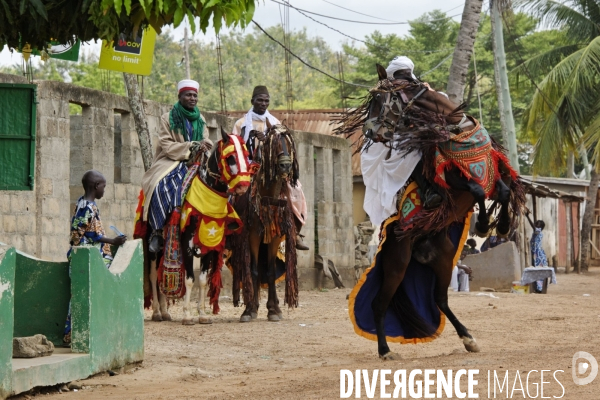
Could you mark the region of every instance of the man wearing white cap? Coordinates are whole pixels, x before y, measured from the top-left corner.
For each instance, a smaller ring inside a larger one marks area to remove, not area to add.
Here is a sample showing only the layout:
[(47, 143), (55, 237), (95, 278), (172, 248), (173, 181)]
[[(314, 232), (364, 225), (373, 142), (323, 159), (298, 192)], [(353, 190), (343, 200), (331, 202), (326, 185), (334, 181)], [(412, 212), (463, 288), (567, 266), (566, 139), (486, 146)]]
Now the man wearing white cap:
[(149, 250), (154, 253), (158, 252), (164, 244), (162, 230), (169, 215), (179, 204), (180, 200), (176, 194), (187, 171), (185, 161), (189, 159), (193, 149), (209, 150), (212, 146), (212, 142), (208, 138), (206, 124), (197, 106), (199, 83), (192, 80), (183, 80), (178, 83), (178, 101), (173, 107), (171, 111), (161, 116), (158, 143), (151, 168), (145, 173), (142, 179), (142, 187), (144, 199), (143, 206), (143, 214), (140, 219), (148, 223), (153, 232), (149, 245)]
[[(412, 177), (423, 191), (425, 208), (433, 208), (441, 204), (442, 198), (434, 189), (432, 184), (426, 180), (422, 173), (422, 167), (419, 163), (421, 159), (421, 152), (412, 152), (404, 156), (399, 152), (392, 152), (382, 143), (372, 143), (368, 150), (361, 152), (361, 169), (366, 188), (363, 208), (374, 225), (378, 226), (390, 216), (397, 212), (397, 192), (403, 188), (408, 179)], [(390, 63), (386, 70), (389, 79), (404, 79), (418, 81), (413, 72), (414, 64), (411, 59), (405, 56), (397, 56)], [(428, 83), (423, 83), (428, 87)]]
[[(232, 133), (243, 137), (251, 154), (254, 149), (256, 140), (264, 140), (267, 129), (267, 119), (272, 126), (281, 123), (277, 118), (270, 114), (267, 109), (270, 102), (270, 98), (268, 90), (266, 86), (259, 85), (254, 88), (251, 100), (252, 108), (241, 118), (234, 125)], [(296, 230), (298, 234), (296, 241), (296, 249), (301, 250), (309, 250), (309, 248), (302, 240), (302, 235), (300, 235), (300, 231), (305, 222), (307, 215), (307, 207), (305, 198), (300, 181), (298, 179), (297, 186), (288, 185), (290, 192), (292, 207), (295, 218)]]

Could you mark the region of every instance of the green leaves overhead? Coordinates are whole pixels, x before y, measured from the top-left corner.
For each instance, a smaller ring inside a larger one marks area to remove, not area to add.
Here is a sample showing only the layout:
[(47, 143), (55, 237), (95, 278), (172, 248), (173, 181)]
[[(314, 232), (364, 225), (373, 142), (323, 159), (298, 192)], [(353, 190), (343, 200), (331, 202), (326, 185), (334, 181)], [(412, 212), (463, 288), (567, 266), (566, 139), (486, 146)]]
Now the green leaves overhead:
[(596, 89), (600, 83), (600, 4), (594, 0), (567, 0), (559, 2), (552, 0), (531, 0), (522, 2), (526, 10), (540, 19), (542, 27), (555, 27), (564, 32), (564, 41), (555, 44), (554, 48), (528, 60), (515, 70), (520, 74), (525, 73), (542, 78), (537, 85), (535, 93), (524, 115), (523, 133), (536, 140), (534, 168), (538, 173), (552, 173), (565, 164), (565, 155), (567, 150), (577, 150), (582, 142), (590, 149), (597, 168), (600, 168), (598, 161), (600, 154), (600, 122), (598, 118), (600, 107), (600, 92)]
[(136, 35), (140, 28), (150, 25), (159, 33), (163, 26), (172, 23), (177, 27), (187, 15), (193, 32), (196, 28), (193, 18), (200, 17), (200, 30), (205, 32), (211, 21), (217, 34), (223, 26), (239, 26), (244, 27), (251, 21), (255, 8), (255, 0), (82, 0), (0, 0), (0, 48), (5, 44), (12, 48), (18, 48), (20, 43), (29, 43), (34, 47), (42, 48), (51, 38), (62, 43), (70, 43), (77, 39), (84, 41), (101, 39), (112, 40), (122, 33)]

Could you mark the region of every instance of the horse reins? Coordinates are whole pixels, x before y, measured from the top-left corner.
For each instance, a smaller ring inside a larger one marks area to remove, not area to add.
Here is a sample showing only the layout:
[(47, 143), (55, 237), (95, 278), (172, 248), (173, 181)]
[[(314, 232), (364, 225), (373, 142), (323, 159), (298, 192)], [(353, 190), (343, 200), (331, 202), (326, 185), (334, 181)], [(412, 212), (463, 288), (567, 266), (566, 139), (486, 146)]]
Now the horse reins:
[[(382, 105), (380, 112), (378, 116), (367, 120), (363, 128), (365, 135), (368, 130), (377, 131), (379, 125), (384, 124), (388, 129), (388, 133), (390, 132), (389, 127), (393, 128), (392, 134), (395, 133), (396, 128), (399, 128), (401, 122), (406, 117), (406, 113), (411, 109), (417, 99), (428, 90), (427, 87), (423, 87), (410, 101), (402, 89), (385, 91), (386, 98)], [(395, 123), (386, 117), (390, 112), (399, 118)], [(395, 104), (398, 112), (392, 110)], [(405, 107), (402, 106), (402, 102), (406, 103)], [(371, 104), (370, 110), (371, 112), (373, 104)]]

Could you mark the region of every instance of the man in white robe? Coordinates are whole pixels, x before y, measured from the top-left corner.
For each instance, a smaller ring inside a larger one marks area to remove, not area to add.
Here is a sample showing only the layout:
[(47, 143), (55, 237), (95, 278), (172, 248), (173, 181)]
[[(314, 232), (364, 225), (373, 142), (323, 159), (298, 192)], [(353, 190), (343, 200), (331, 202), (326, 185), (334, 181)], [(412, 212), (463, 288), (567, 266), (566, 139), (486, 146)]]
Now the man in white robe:
[[(400, 155), (397, 151), (392, 151), (382, 143), (374, 143), (366, 151), (361, 152), (361, 171), (366, 189), (363, 207), (373, 224), (378, 226), (389, 217), (397, 212), (397, 192), (404, 187), (411, 174), (421, 188), (432, 186), (425, 181), (420, 171), (414, 171), (422, 156), (420, 152), (412, 152), (404, 156)], [(417, 80), (413, 73), (414, 64), (408, 57), (400, 56), (394, 58), (386, 69), (389, 80), (400, 77)], [(431, 192), (425, 195), (428, 208), (438, 206), (442, 199), (439, 194)], [(413, 176), (413, 171), (417, 172)]]
[[(236, 121), (233, 128), (233, 134), (244, 137), (243, 138), (251, 155), (255, 147), (257, 140), (264, 140), (266, 135), (267, 129), (267, 119), (272, 126), (281, 123), (278, 119), (269, 113), (268, 108), (270, 101), (270, 97), (266, 86), (256, 86), (253, 91), (251, 102), (252, 107), (243, 117)], [(307, 207), (305, 197), (299, 179), (295, 187), (288, 183), (297, 234), (296, 243), (296, 249), (301, 250), (309, 250), (309, 248), (302, 240), (300, 233), (301, 228), (305, 224), (307, 216)]]

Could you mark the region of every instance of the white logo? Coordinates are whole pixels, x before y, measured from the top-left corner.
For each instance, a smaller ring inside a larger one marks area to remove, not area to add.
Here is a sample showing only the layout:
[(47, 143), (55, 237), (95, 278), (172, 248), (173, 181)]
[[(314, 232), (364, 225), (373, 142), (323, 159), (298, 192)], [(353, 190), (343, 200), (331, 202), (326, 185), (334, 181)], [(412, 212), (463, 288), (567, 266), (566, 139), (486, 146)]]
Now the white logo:
[[(580, 351), (574, 354), (572, 361), (572, 374), (573, 380), (576, 385), (586, 385), (592, 382), (596, 377), (598, 373), (598, 364), (596, 359), (590, 354), (586, 352)], [(578, 377), (578, 375), (584, 375), (588, 370), (590, 371), (588, 377)], [(584, 359), (588, 362), (578, 362), (579, 359)]]

